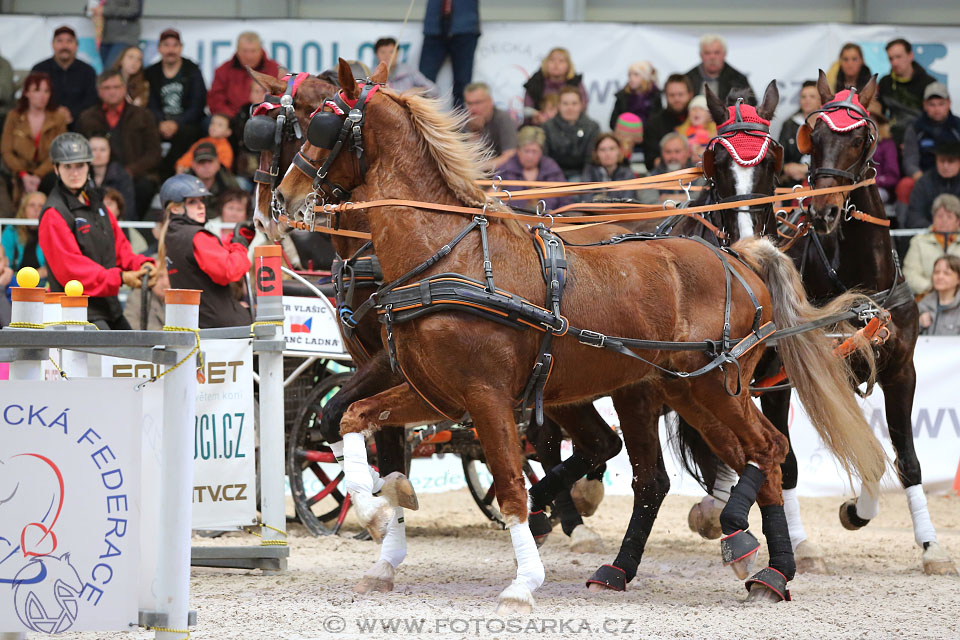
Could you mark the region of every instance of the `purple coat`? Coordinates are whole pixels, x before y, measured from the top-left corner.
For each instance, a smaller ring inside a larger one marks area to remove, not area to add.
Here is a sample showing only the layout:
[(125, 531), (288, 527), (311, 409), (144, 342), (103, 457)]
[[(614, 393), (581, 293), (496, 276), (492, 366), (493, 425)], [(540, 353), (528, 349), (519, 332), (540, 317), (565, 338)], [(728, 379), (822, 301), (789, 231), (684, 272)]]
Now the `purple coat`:
[[(561, 182), (566, 181), (562, 170), (554, 160), (544, 154), (540, 160), (538, 173), (536, 181)], [(525, 180), (522, 167), (516, 154), (495, 171), (495, 175), (499, 175), (503, 180)], [(551, 198), (545, 198), (547, 212), (571, 203), (575, 200), (571, 195)], [(535, 202), (529, 204), (535, 207)]]
[(893, 139), (889, 138), (878, 142), (874, 155), (873, 160), (876, 166), (877, 174), (876, 178), (877, 186), (884, 189), (892, 193), (901, 176), (899, 167), (896, 142)]

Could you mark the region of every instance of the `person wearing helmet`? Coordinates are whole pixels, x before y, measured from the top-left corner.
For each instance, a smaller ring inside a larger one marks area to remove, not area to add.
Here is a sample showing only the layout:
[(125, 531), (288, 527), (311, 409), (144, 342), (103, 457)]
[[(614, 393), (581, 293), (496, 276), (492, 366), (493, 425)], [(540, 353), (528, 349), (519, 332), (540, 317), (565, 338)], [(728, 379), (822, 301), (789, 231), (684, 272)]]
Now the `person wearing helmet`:
[(103, 203), (90, 178), (90, 166), (93, 156), (88, 140), (78, 133), (68, 132), (60, 135), (51, 142), (50, 155), (58, 179), (47, 200), (39, 225), (39, 243), (49, 267), (49, 284), (52, 291), (62, 291), (67, 282), (75, 279), (83, 284), (85, 294), (89, 296), (88, 320), (103, 329), (132, 329), (124, 317), (118, 294), (121, 285), (139, 289), (144, 274), (149, 276), (151, 286), (156, 276), (156, 269), (151, 258), (133, 252), (114, 215)]
[(159, 256), (166, 267), (172, 288), (198, 289), (202, 291), (199, 313), (199, 328), (249, 325), (252, 321), (249, 309), (241, 304), (230, 284), (241, 281), (252, 265), (247, 255), (247, 247), (255, 235), (251, 226), (237, 226), (232, 242), (222, 243), (218, 236), (203, 227), (206, 220), (205, 198), (212, 195), (199, 178), (188, 174), (179, 174), (166, 180), (161, 187), (159, 195), (164, 212), (164, 222), (160, 235)]

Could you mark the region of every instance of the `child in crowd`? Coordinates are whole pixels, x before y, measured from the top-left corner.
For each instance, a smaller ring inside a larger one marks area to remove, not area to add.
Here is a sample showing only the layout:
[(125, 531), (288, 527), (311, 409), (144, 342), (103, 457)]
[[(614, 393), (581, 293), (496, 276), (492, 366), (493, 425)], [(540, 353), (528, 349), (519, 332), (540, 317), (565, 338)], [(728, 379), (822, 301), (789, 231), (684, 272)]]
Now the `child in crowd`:
[[(220, 198), (220, 220), (224, 223), (232, 223), (239, 225), (247, 222), (249, 218), (250, 198), (250, 194), (240, 189), (231, 189), (223, 193)], [(232, 241), (235, 235), (235, 227), (227, 227), (220, 230), (221, 241), (225, 244)]]
[(559, 109), (559, 94), (549, 94), (543, 98), (542, 106), (540, 112), (544, 122), (556, 116)]
[(212, 143), (216, 149), (218, 158), (221, 165), (229, 170), (233, 167), (234, 153), (229, 140), (232, 133), (229, 117), (223, 114), (215, 114), (211, 117), (208, 129), (208, 136), (201, 138), (194, 143), (185, 154), (176, 161), (176, 173), (186, 173), (191, 167), (194, 151), (199, 144), (206, 142)]
[(717, 130), (708, 110), (705, 96), (697, 95), (691, 101), (688, 108), (689, 112), (688, 119), (676, 129), (681, 135), (687, 138), (689, 144), (692, 157), (700, 157), (712, 138), (716, 136)]
[(642, 144), (643, 140), (643, 123), (640, 117), (634, 113), (628, 111), (620, 114), (615, 123), (613, 134), (620, 143), (623, 156), (627, 161), (632, 171), (638, 175), (646, 175), (646, 169)]

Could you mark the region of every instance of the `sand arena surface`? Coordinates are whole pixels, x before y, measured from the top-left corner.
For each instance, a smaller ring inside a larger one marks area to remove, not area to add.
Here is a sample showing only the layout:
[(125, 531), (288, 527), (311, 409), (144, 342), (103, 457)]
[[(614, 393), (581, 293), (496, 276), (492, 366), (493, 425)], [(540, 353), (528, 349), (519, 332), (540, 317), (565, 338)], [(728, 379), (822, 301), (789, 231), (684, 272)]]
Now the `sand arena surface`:
[[(746, 591), (730, 570), (721, 566), (718, 541), (703, 541), (687, 529), (686, 514), (694, 498), (668, 495), (653, 531), (637, 576), (624, 593), (590, 593), (583, 583), (599, 565), (614, 559), (630, 514), (632, 499), (609, 495), (588, 524), (601, 534), (606, 548), (603, 554), (572, 554), (567, 548), (567, 539), (557, 527), (541, 551), (546, 571), (546, 583), (535, 594), (536, 606), (531, 617), (507, 621), (494, 615), (497, 594), (510, 582), (515, 572), (509, 534), (487, 524), (466, 490), (420, 496), (421, 510), (407, 514), (408, 557), (398, 571), (394, 593), (357, 596), (350, 590), (377, 558), (377, 546), (345, 537), (312, 539), (299, 524), (290, 526), (291, 555), (287, 574), (264, 576), (258, 572), (197, 568), (192, 570), (191, 607), (199, 612), (192, 639), (423, 638), (706, 638), (714, 639), (849, 638), (960, 639), (960, 578), (924, 575), (903, 492), (882, 496), (880, 516), (858, 533), (843, 530), (837, 517), (840, 498), (800, 499), (805, 528), (813, 541), (822, 547), (834, 576), (799, 575), (790, 585), (795, 601), (768, 606), (743, 606)], [(942, 545), (955, 560), (960, 559), (960, 497), (928, 496), (929, 508)], [(152, 638), (152, 632), (73, 634), (58, 636), (78, 640)], [(257, 544), (250, 535), (232, 534), (218, 539), (194, 538), (196, 545)], [(762, 540), (758, 508), (751, 511), (751, 527)], [(396, 631), (382, 628), (392, 618)], [(759, 562), (767, 560), (764, 543)]]

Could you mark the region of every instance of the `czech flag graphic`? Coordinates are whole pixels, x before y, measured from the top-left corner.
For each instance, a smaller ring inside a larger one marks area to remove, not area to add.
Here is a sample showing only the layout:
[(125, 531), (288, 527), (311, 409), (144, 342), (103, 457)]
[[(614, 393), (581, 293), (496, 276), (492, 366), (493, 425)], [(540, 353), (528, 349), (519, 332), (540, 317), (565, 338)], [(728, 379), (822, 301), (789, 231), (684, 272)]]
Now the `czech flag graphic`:
[(301, 323), (291, 323), (291, 333), (311, 333), (312, 317)]

